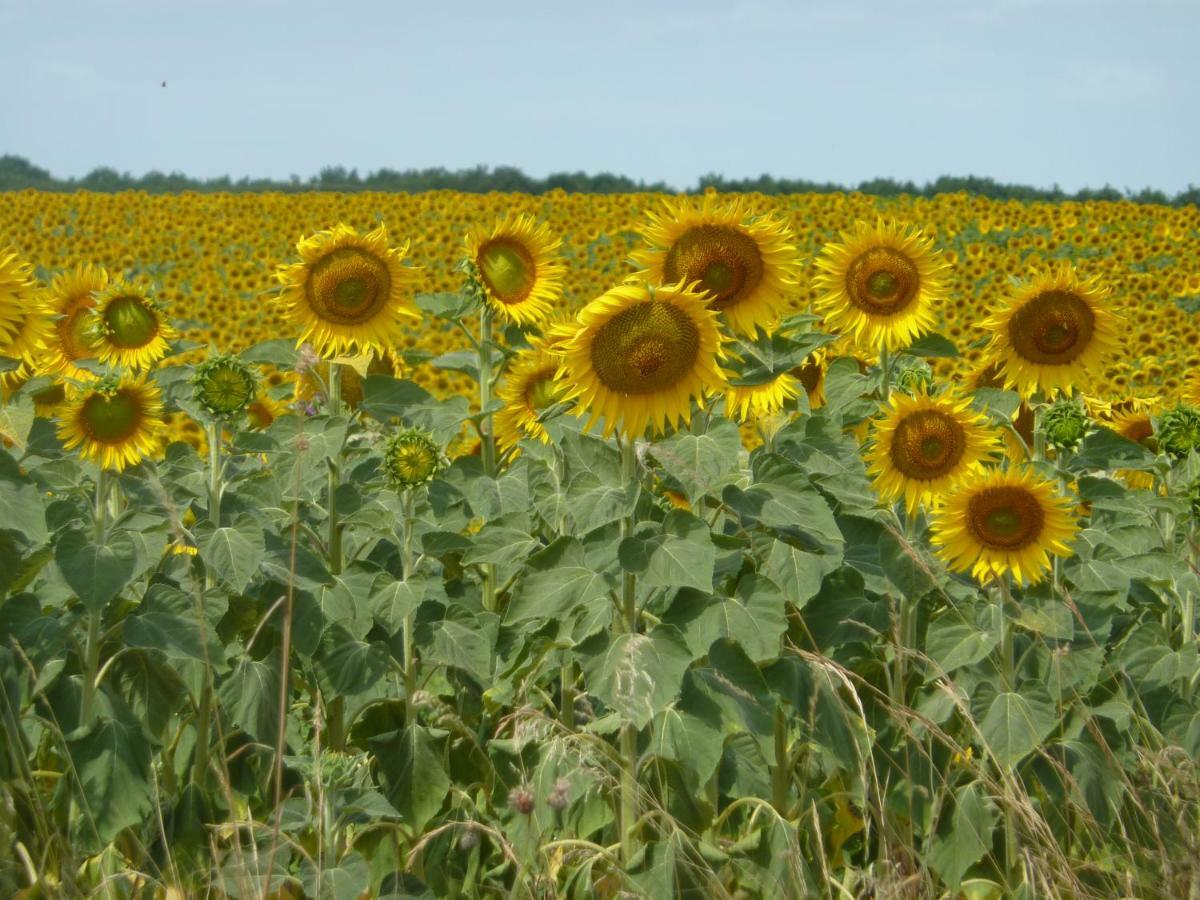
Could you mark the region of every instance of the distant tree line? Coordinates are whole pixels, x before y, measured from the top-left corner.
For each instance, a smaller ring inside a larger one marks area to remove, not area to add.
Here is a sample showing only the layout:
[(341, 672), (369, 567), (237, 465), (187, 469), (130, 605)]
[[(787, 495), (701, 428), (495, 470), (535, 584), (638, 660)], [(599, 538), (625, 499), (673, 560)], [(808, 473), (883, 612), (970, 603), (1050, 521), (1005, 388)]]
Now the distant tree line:
[[(358, 170), (329, 166), (305, 180), (294, 174), (286, 181), (258, 178), (193, 178), (177, 172), (166, 174), (154, 170), (138, 177), (109, 167), (99, 167), (80, 178), (61, 179), (17, 155), (0, 155), (0, 191), (31, 189), (67, 192), (81, 190), (104, 192), (139, 190), (151, 193), (200, 192), (324, 191), (335, 192), (375, 191), (415, 193), (439, 189), (483, 194), (492, 191), (542, 194), (557, 189), (572, 192), (601, 193), (656, 192), (674, 193), (676, 189), (662, 182), (648, 183), (609, 173), (560, 172), (537, 179), (511, 166), (482, 166), (451, 171), (441, 167), (399, 170), (384, 168), (360, 176)], [(854, 186), (762, 175), (757, 178), (733, 179), (716, 174), (705, 175), (686, 193), (698, 193), (710, 187), (722, 192), (757, 192), (765, 194), (857, 192), (880, 196), (929, 196), (951, 192), (964, 192), (999, 199), (1063, 201), (1118, 200), (1175, 205), (1200, 204), (1200, 187), (1193, 186), (1173, 196), (1147, 188), (1137, 193), (1108, 186), (1074, 192), (998, 182), (990, 178), (974, 176), (942, 176), (923, 185), (886, 178), (871, 179)]]

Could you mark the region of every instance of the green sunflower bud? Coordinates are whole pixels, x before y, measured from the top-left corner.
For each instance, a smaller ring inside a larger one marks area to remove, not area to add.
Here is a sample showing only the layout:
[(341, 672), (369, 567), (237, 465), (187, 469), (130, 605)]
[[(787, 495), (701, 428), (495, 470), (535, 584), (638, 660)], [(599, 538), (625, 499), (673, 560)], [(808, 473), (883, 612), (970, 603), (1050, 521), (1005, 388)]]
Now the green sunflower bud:
[(1048, 444), (1060, 449), (1069, 450), (1076, 448), (1090, 428), (1091, 423), (1086, 411), (1082, 405), (1073, 400), (1059, 399), (1043, 413), (1041, 428)]
[(196, 367), (192, 380), (194, 400), (207, 412), (215, 418), (229, 417), (245, 410), (257, 395), (258, 375), (254, 368), (236, 356), (229, 354), (215, 354)]
[(1159, 446), (1168, 453), (1178, 458), (1183, 458), (1192, 450), (1200, 451), (1200, 409), (1182, 405), (1165, 412), (1159, 417), (1155, 431), (1158, 436)]
[(920, 393), (928, 393), (933, 385), (933, 370), (924, 359), (909, 359), (901, 356), (901, 367), (895, 376), (895, 387), (907, 394), (914, 396)]
[(394, 489), (400, 490), (422, 484), (430, 480), (441, 467), (442, 460), (440, 450), (429, 433), (414, 429), (409, 429), (392, 434), (385, 443), (383, 467), (388, 481)]

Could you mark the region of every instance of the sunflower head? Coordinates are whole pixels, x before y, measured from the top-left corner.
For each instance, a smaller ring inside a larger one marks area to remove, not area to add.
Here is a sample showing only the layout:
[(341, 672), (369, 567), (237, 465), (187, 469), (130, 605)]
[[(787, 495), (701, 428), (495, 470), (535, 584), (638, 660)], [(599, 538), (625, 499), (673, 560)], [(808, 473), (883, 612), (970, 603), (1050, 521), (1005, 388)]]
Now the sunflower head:
[(95, 305), (87, 314), (88, 344), (101, 362), (137, 370), (149, 368), (168, 353), (169, 341), (177, 336), (161, 309), (142, 285), (119, 280), (111, 283), (95, 296)]
[(1200, 451), (1200, 408), (1181, 405), (1164, 412), (1159, 416), (1156, 429), (1158, 437), (1159, 446), (1168, 453), (1178, 458), (1183, 458), (1193, 450)]
[(1083, 388), (1107, 355), (1116, 348), (1118, 320), (1104, 305), (1108, 291), (1094, 278), (1083, 280), (1068, 263), (1035, 277), (1018, 290), (1005, 307), (981, 324), (993, 335), (986, 353), (1003, 367), (1006, 386), (1028, 397), (1039, 391), (1049, 396), (1059, 392), (1070, 393), (1074, 387)]
[(22, 321), (28, 304), (34, 300), (37, 290), (37, 286), (32, 276), (32, 267), (18, 257), (16, 253), (0, 251), (0, 345), (11, 344), (21, 329)]
[(143, 376), (119, 378), (109, 377), (70, 391), (59, 411), (58, 435), (67, 450), (78, 448), (81, 456), (105, 469), (120, 471), (127, 466), (135, 465), (156, 450), (164, 433), (162, 395), (156, 384)]
[(933, 248), (933, 240), (914, 227), (880, 219), (874, 226), (859, 220), (852, 234), (843, 234), (841, 242), (826, 244), (816, 262), (819, 273), (814, 281), (819, 294), (814, 303), (830, 328), (848, 335), (861, 347), (899, 350), (933, 327), (935, 320), (933, 306), (944, 294), (947, 265)]
[(773, 416), (781, 412), (788, 401), (798, 396), (803, 387), (799, 380), (787, 372), (781, 372), (773, 380), (757, 385), (729, 385), (725, 392), (726, 415), (730, 418), (742, 422)]
[(1061, 398), (1043, 411), (1041, 425), (1042, 431), (1048, 444), (1058, 449), (1071, 450), (1076, 448), (1090, 428), (1091, 422), (1087, 412), (1082, 404), (1072, 399)]
[(546, 319), (561, 296), (565, 266), (558, 252), (562, 241), (553, 236), (547, 223), (538, 224), (532, 216), (522, 214), (502, 219), (489, 231), (477, 229), (466, 235), (467, 255), (464, 268), (467, 274), (468, 292), (479, 296), (504, 318), (520, 325), (535, 324)]
[(530, 349), (519, 352), (509, 364), (504, 383), (497, 392), (497, 397), (506, 405), (493, 417), (498, 446), (504, 452), (512, 451), (524, 436), (546, 443), (550, 441), (549, 433), (540, 419), (541, 414), (560, 400), (565, 391), (562, 385), (556, 379), (560, 361), (558, 356), (536, 344)]
[(258, 376), (255, 368), (234, 355), (221, 353), (212, 355), (196, 367), (192, 379), (194, 400), (213, 418), (228, 418), (246, 410), (256, 397), (258, 386)]
[(606, 436), (618, 428), (626, 438), (642, 438), (647, 425), (658, 431), (689, 421), (693, 401), (703, 405), (705, 394), (723, 389), (726, 380), (717, 362), (723, 355), (723, 337), (718, 328), (716, 312), (708, 308), (708, 295), (684, 284), (655, 288), (631, 281), (614, 288), (585, 306), (578, 315), (579, 328), (574, 336), (560, 345), (562, 363), (557, 377), (565, 384), (564, 400), (578, 400), (578, 415), (590, 414), (589, 427), (603, 417)]
[(407, 429), (392, 434), (385, 442), (383, 466), (388, 483), (398, 491), (419, 485), (431, 480), (441, 466), (442, 458), (441, 453), (431, 434), (417, 429)]
[(976, 473), (997, 448), (998, 437), (981, 414), (970, 409), (969, 401), (945, 394), (934, 397), (924, 393), (910, 396), (898, 392), (893, 395), (883, 417), (875, 423), (874, 443), (867, 455), (876, 490), (886, 503), (903, 498), (910, 515), (922, 503), (929, 504), (964, 478)]
[(709, 298), (709, 308), (718, 311), (735, 332), (753, 336), (757, 328), (773, 329), (789, 297), (796, 292), (801, 262), (790, 230), (784, 221), (771, 217), (750, 217), (741, 200), (719, 206), (715, 195), (706, 195), (698, 204), (686, 199), (675, 203), (665, 200), (663, 213), (648, 213), (648, 224), (640, 230), (649, 247), (632, 254), (633, 262), (644, 267), (639, 276), (655, 284), (692, 283)]
[(384, 225), (362, 235), (349, 225), (339, 224), (301, 240), (297, 245), (300, 262), (280, 267), (276, 275), (282, 286), (278, 300), (285, 319), (301, 331), (296, 344), (311, 343), (318, 354), (324, 357), (382, 349), (402, 343), (405, 318), (420, 318), (410, 298), (418, 270), (402, 264), (409, 244), (391, 249)]
[(78, 265), (73, 269), (60, 273), (53, 278), (45, 295), (46, 308), (52, 319), (53, 329), (48, 336), (44, 350), (40, 357), (40, 368), (47, 373), (62, 375), (78, 381), (94, 380), (97, 376), (88, 369), (75, 365), (76, 361), (96, 357), (98, 352), (92, 341), (90, 314), (95, 306), (97, 296), (106, 290), (110, 279), (104, 269), (90, 265)]
[(1013, 468), (1006, 471), (994, 470), (962, 482), (933, 513), (932, 541), (940, 555), (954, 571), (969, 571), (982, 583), (1010, 572), (1018, 583), (1040, 581), (1050, 567), (1049, 555), (1069, 556), (1069, 543), (1079, 528), (1072, 512), (1073, 503), (1059, 494), (1052, 482), (1035, 476), (1032, 471)]
[(807, 394), (810, 409), (817, 409), (824, 405), (825, 396), (824, 387), (825, 374), (828, 367), (829, 358), (825, 348), (819, 348), (811, 353), (801, 365), (791, 370), (789, 374), (798, 380)]

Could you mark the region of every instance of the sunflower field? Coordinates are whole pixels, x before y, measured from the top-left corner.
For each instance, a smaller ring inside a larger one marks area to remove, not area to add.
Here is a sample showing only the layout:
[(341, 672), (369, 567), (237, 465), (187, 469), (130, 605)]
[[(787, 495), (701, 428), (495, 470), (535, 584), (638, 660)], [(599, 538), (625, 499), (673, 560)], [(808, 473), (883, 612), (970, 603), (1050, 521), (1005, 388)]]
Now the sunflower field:
[(969, 196), (550, 194), (76, 194), (0, 192), (0, 895), (17, 897), (308, 898), (1200, 897), (1200, 216), (1196, 207), (1112, 202), (1016, 203)]

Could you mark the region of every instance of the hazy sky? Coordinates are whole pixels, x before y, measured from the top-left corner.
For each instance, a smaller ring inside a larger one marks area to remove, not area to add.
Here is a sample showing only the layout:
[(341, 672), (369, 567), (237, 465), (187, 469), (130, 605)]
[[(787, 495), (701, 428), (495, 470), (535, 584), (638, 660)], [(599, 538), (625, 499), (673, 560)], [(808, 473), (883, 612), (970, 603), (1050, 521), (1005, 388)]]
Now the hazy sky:
[(274, 0), (0, 0), (0, 84), (0, 153), (17, 153), (61, 176), (79, 176), (100, 164), (135, 173), (178, 170), (197, 176), (310, 176), (327, 164), (368, 169), (509, 164), (538, 176), (561, 170), (609, 171), (683, 187), (709, 171), (736, 177), (769, 174), (849, 183), (880, 175), (923, 181), (941, 174), (977, 174), (1034, 185), (1154, 187), (1173, 192), (1200, 181), (1200, 0), (829, 0), (533, 2), (529, 0), (390, 2)]

